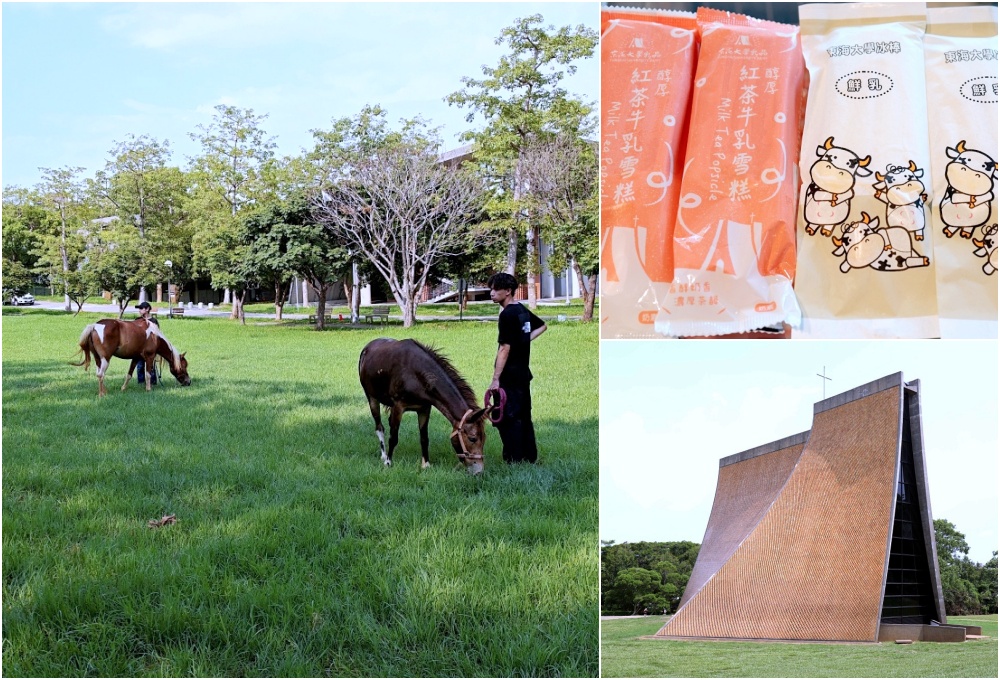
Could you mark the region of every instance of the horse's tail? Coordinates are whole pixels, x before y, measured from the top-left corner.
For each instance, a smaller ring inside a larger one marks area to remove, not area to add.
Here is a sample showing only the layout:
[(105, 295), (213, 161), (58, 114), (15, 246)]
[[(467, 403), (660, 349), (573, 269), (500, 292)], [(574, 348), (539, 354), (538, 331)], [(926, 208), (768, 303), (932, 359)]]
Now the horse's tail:
[(83, 366), (85, 371), (88, 371), (91, 360), (92, 344), (91, 335), (96, 324), (89, 324), (83, 331), (80, 337), (79, 343), (80, 349), (77, 354), (84, 353), (84, 359), (78, 363), (69, 362), (71, 366)]

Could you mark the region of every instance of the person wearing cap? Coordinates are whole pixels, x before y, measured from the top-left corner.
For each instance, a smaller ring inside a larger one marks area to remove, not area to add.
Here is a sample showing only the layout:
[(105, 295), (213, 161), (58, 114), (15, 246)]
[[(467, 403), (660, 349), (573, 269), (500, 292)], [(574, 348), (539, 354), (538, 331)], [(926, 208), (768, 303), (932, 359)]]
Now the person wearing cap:
[(512, 274), (498, 273), (489, 278), (491, 300), (502, 307), (498, 319), (498, 348), (490, 390), (503, 389), (506, 397), (502, 419), (496, 425), (503, 444), (503, 457), (506, 463), (536, 462), (538, 453), (531, 413), (530, 382), (533, 376), (530, 370), (530, 343), (548, 329), (545, 323), (520, 303), (514, 301), (514, 293), (518, 286), (518, 281)]
[[(151, 317), (151, 305), (146, 301), (142, 301), (136, 307), (140, 319), (143, 319), (158, 326), (158, 320)], [(137, 377), (139, 384), (145, 384), (145, 361), (140, 361), (137, 365)], [(157, 377), (154, 364), (154, 368), (150, 375), (150, 379), (151, 385), (157, 385)]]

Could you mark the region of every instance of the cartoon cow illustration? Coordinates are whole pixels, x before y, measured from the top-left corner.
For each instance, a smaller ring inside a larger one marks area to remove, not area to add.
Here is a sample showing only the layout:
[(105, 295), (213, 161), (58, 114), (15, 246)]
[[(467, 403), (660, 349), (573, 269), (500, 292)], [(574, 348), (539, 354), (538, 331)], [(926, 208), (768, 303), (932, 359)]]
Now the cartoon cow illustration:
[(854, 196), (853, 188), (857, 177), (867, 177), (873, 173), (865, 167), (872, 161), (870, 155), (861, 159), (854, 151), (834, 145), (832, 136), (815, 150), (819, 158), (811, 167), (809, 172), (811, 180), (806, 192), (804, 206), (804, 214), (807, 234), (813, 235), (819, 227), (823, 236), (830, 236), (834, 227), (846, 222), (850, 211), (850, 201)]
[(872, 186), (875, 190), (874, 198), (886, 203), (886, 228), (901, 227), (912, 233), (917, 241), (923, 240), (923, 232), (925, 225), (924, 206), (928, 198), (921, 180), (924, 173), (924, 169), (918, 169), (914, 161), (910, 160), (907, 167), (888, 164), (884, 175), (876, 171), (875, 176), (878, 181)]
[(973, 244), (978, 247), (974, 252), (975, 256), (987, 258), (982, 268), (983, 272), (987, 275), (991, 275), (998, 270), (997, 255), (997, 240), (998, 224), (996, 223), (988, 227), (983, 226), (983, 239), (973, 239)]
[(952, 160), (946, 165), (945, 173), (948, 186), (940, 203), (941, 220), (947, 225), (943, 230), (945, 235), (950, 238), (960, 230), (963, 238), (971, 238), (976, 227), (986, 224), (991, 214), (991, 203), (994, 198), (993, 190), (997, 175), (997, 162), (984, 152), (965, 148), (965, 140), (961, 140), (954, 148), (946, 147), (946, 154)]
[(832, 241), (837, 247), (833, 254), (838, 256), (843, 255), (845, 259), (840, 265), (841, 272), (846, 273), (853, 268), (871, 267), (879, 271), (899, 271), (929, 265), (929, 260), (913, 250), (909, 231), (902, 227), (879, 228), (879, 217), (871, 218), (867, 213), (861, 212), (862, 219), (843, 228), (843, 238), (833, 237)]

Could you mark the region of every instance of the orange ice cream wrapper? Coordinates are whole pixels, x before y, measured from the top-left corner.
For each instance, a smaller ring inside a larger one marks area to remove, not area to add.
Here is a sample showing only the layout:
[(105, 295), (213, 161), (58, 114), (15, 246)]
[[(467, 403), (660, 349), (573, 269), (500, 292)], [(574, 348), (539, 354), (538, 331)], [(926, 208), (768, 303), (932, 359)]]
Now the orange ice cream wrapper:
[(792, 288), (796, 263), (795, 222), (797, 191), (796, 161), (799, 151), (806, 78), (797, 27), (700, 7), (697, 14), (701, 43), (673, 243), (674, 276), (670, 283), (654, 286), (658, 308), (655, 331), (670, 336), (719, 335), (744, 332), (785, 323), (796, 326), (802, 317)]

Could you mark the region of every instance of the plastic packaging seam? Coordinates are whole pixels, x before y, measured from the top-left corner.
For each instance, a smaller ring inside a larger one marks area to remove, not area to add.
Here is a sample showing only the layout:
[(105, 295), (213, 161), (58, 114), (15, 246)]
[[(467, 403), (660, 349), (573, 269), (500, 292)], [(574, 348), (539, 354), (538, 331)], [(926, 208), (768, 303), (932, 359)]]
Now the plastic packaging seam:
[(602, 12), (607, 13), (616, 13), (620, 12), (627, 13), (634, 13), (638, 15), (646, 14), (652, 16), (668, 15), (669, 16), (678, 16), (688, 18), (695, 18), (696, 14), (692, 12), (680, 10), (653, 8), (621, 5), (613, 6), (602, 6)]
[(800, 25), (761, 19), (730, 11), (702, 7), (699, 12), (698, 18), (699, 24), (710, 24), (714, 23), (731, 26), (784, 30), (791, 29), (798, 30)]

